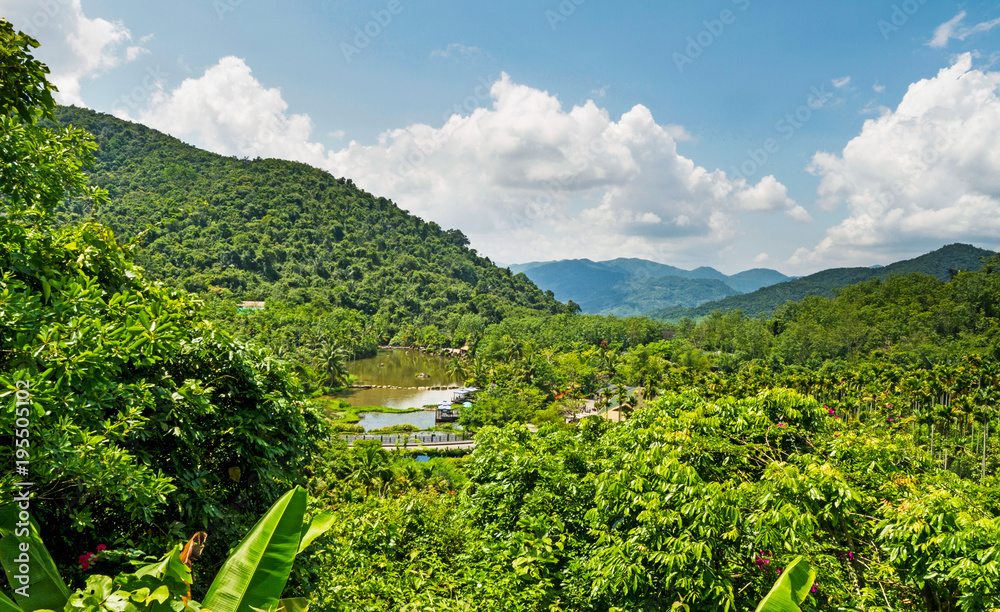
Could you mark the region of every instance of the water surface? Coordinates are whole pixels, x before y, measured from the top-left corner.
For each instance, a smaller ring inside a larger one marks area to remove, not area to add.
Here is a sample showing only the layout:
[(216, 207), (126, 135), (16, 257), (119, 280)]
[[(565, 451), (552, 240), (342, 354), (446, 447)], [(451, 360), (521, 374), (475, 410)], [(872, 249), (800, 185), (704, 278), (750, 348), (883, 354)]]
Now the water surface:
[[(353, 406), (376, 406), (399, 409), (416, 408), (453, 399), (453, 390), (420, 390), (415, 387), (449, 386), (458, 384), (446, 373), (447, 358), (404, 349), (380, 349), (375, 357), (356, 360), (348, 363), (348, 372), (358, 378), (357, 385), (408, 387), (401, 389), (348, 389), (336, 396), (347, 401)], [(426, 377), (419, 377), (422, 372)]]
[[(413, 350), (401, 349), (386, 349), (378, 351), (375, 357), (355, 360), (348, 363), (348, 372), (357, 377), (359, 385), (386, 385), (404, 387), (436, 386), (458, 384), (446, 373), (446, 365), (450, 359), (434, 355), (430, 355)], [(417, 376), (423, 372), (425, 377)]]

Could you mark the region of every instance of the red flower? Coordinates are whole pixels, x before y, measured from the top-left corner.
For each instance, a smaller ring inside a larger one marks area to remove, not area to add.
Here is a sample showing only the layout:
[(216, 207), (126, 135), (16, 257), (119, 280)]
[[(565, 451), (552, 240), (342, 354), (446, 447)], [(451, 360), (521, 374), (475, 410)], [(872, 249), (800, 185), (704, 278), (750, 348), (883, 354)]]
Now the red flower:
[(97, 544), (96, 550), (97, 552), (101, 552), (105, 550), (106, 550), (107, 546), (103, 544), (99, 544), (98, 546)]
[(90, 561), (95, 555), (89, 552), (80, 556), (79, 560), (84, 571), (88, 571), (90, 568)]

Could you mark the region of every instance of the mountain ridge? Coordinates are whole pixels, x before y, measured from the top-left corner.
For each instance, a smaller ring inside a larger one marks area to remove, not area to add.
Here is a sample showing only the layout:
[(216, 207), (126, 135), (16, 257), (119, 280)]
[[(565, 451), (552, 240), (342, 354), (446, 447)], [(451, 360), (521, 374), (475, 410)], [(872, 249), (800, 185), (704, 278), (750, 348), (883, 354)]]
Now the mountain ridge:
[(705, 266), (690, 270), (639, 258), (618, 258), (611, 260), (570, 259), (545, 262), (532, 262), (509, 266), (512, 272), (524, 274), (541, 288), (553, 291), (557, 300), (571, 300), (580, 305), (583, 312), (624, 316), (640, 315), (665, 305), (677, 305), (689, 307), (754, 290), (765, 285), (784, 281), (790, 278), (774, 270), (758, 268), (729, 276), (713, 268)]
[(122, 241), (142, 235), (145, 245), (137, 254), (137, 262), (152, 277), (197, 293), (230, 292), (238, 299), (263, 301), (269, 298), (292, 305), (310, 303), (326, 309), (345, 308), (373, 317), (389, 328), (449, 323), (453, 328), (458, 318), (473, 314), (489, 324), (518, 309), (540, 312), (560, 312), (567, 308), (522, 275), (516, 275), (476, 253), (461, 230), (448, 230), (406, 212), (387, 199), (362, 191), (352, 181), (302, 163), (273, 159), (240, 159), (204, 151), (146, 126), (80, 107), (57, 107), (55, 120), (90, 132), (98, 145), (94, 166), (87, 171), (92, 184), (109, 190), (110, 204), (93, 212), (82, 202), (68, 201), (59, 212), (61, 224), (93, 219), (109, 226)]
[(650, 318), (665, 320), (704, 317), (716, 309), (725, 312), (740, 310), (747, 316), (766, 315), (770, 314), (789, 301), (797, 302), (809, 296), (833, 297), (839, 289), (874, 278), (887, 278), (891, 276), (917, 273), (930, 275), (944, 281), (949, 279), (953, 271), (978, 270), (982, 267), (982, 258), (992, 256), (994, 252), (967, 244), (953, 243), (911, 259), (898, 261), (888, 265), (875, 267), (831, 268), (810, 275), (761, 288), (755, 291), (701, 304), (695, 307), (671, 307), (645, 312)]

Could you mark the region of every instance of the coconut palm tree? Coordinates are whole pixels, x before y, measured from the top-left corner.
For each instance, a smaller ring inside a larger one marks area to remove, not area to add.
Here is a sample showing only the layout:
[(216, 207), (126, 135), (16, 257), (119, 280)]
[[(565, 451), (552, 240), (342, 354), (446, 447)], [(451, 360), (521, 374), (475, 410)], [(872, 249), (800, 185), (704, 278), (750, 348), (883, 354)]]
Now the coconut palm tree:
[(464, 385), (468, 376), (468, 370), (465, 363), (456, 357), (449, 361), (446, 365), (446, 370), (449, 377), (454, 381)]

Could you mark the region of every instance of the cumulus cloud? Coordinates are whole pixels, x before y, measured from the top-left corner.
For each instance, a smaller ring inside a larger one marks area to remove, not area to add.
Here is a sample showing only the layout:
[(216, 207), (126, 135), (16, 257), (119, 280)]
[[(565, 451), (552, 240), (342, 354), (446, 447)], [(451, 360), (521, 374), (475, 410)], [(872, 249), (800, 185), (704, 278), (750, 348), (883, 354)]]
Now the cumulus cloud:
[(227, 56), (197, 79), (188, 79), (172, 92), (159, 93), (139, 116), (139, 121), (223, 154), (276, 157), (303, 161), (353, 179), (361, 188), (392, 199), (415, 214), (448, 227), (461, 227), (480, 249), (503, 261), (518, 261), (530, 252), (539, 259), (572, 256), (611, 257), (623, 255), (663, 258), (673, 255), (724, 249), (738, 236), (740, 215), (781, 212), (801, 221), (809, 220), (809, 214), (788, 197), (787, 188), (770, 175), (753, 186), (741, 178), (731, 180), (723, 171), (706, 169), (678, 152), (677, 141), (691, 137), (681, 126), (658, 124), (648, 109), (639, 104), (615, 120), (592, 100), (568, 109), (552, 94), (515, 82), (505, 73), (482, 94), (492, 106), (448, 115), (439, 128), (421, 123), (386, 131), (371, 145), (353, 141), (336, 151), (310, 140), (312, 125), (307, 115), (290, 114), (279, 90), (262, 86), (242, 59)]
[(840, 154), (820, 152), (813, 157), (808, 170), (822, 178), (818, 190), (820, 206), (831, 210), (846, 202), (848, 215), (844, 221), (828, 230), (824, 239), (813, 249), (800, 249), (789, 262), (794, 264), (838, 259), (862, 261), (876, 253), (903, 252), (915, 245), (939, 245), (948, 240), (995, 242), (1000, 236), (1000, 154), (995, 144), (1000, 138), (1000, 73), (972, 69), (972, 55), (965, 54), (935, 76), (912, 84), (896, 109), (864, 123), (861, 133), (849, 142)]
[[(100, 74), (119, 65), (122, 60), (122, 47), (132, 38), (129, 29), (120, 21), (111, 22), (100, 18), (90, 19), (84, 15), (80, 0), (58, 0), (48, 3), (33, 2), (28, 0), (0, 0), (0, 11), (15, 27), (36, 38), (43, 44), (36, 55), (48, 64), (51, 71), (50, 80), (59, 90), (56, 99), (62, 104), (84, 105), (81, 90), (83, 80)], [(125, 51), (127, 61), (134, 59), (143, 52), (137, 45)]]
[(967, 11), (962, 11), (953, 18), (937, 27), (931, 40), (927, 45), (933, 48), (944, 48), (948, 43), (950, 39), (956, 39), (962, 41), (973, 34), (983, 32), (987, 32), (1000, 24), (1000, 18), (980, 23), (970, 27), (963, 26), (962, 23), (967, 15)]
[[(197, 79), (187, 79), (171, 93), (157, 92), (152, 95), (149, 106), (135, 119), (149, 126), (182, 138), (187, 138), (212, 151), (226, 155), (269, 156), (318, 164), (323, 162), (323, 145), (309, 142), (312, 126), (309, 116), (300, 114), (286, 115), (288, 106), (278, 89), (267, 89), (256, 80), (243, 60), (230, 56), (222, 59)], [(133, 119), (123, 112), (123, 118)]]

